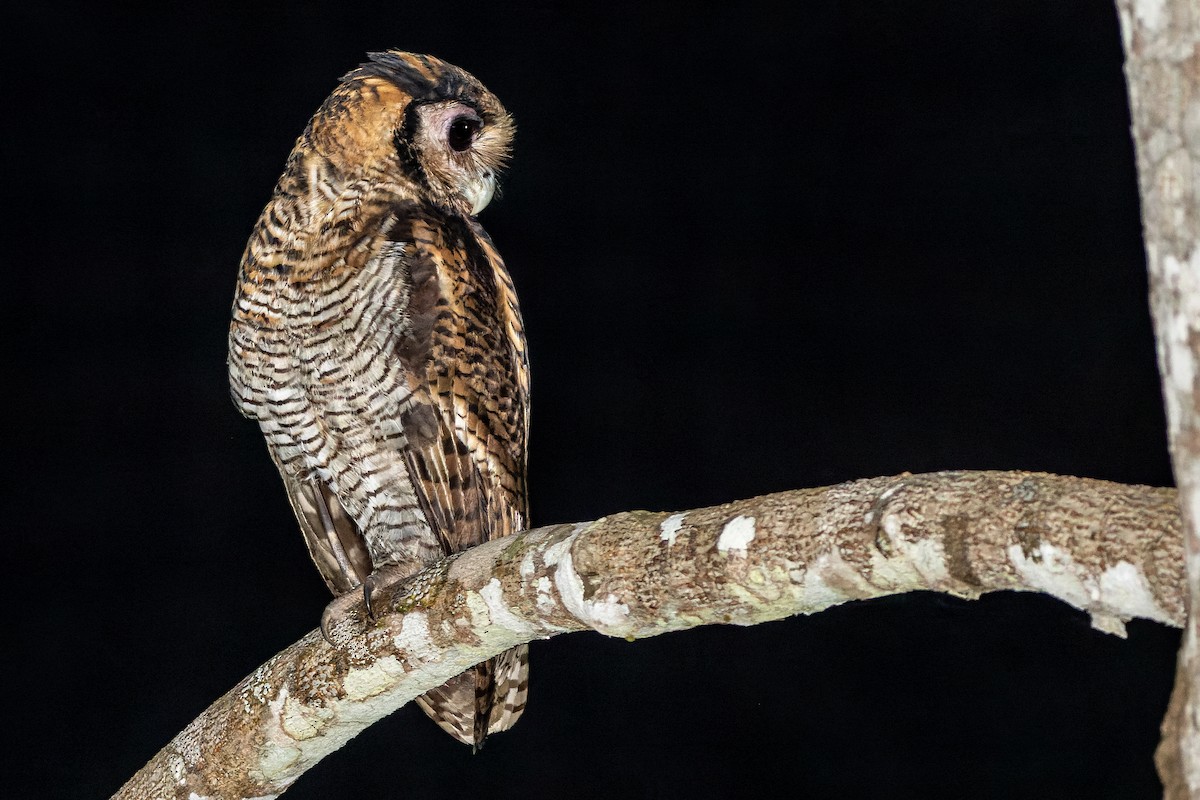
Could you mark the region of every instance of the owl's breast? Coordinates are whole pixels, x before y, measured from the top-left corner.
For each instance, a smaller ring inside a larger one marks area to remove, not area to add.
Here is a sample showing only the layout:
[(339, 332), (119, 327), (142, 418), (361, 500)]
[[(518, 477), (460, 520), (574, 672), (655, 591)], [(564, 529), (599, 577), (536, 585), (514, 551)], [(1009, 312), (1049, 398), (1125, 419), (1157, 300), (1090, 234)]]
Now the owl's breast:
[(404, 368), (395, 353), (413, 333), (408, 306), (410, 290), (408, 273), (403, 261), (404, 245), (387, 242), (361, 269), (338, 271), (319, 280), (276, 281), (240, 295), (236, 302), (230, 338), (230, 376), (235, 400), (246, 415), (259, 420), (272, 409), (271, 396), (286, 388), (291, 397), (302, 396), (322, 414), (359, 415), (368, 420), (392, 413), (411, 392)]

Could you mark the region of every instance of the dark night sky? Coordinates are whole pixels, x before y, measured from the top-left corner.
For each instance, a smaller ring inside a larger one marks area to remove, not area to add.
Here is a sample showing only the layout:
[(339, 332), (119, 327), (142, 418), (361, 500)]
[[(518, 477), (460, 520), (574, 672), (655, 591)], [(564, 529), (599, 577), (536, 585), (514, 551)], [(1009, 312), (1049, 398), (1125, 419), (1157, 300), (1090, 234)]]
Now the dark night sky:
[[(784, 4), (585, 6), (364, 3), (301, 7), (177, 5), (152, 18), (45, 4), (17, 11), (7, 126), (10, 194), (6, 339), (17, 385), (5, 506), (15, 510), (16, 642), (9, 694), (40, 698), (5, 762), (11, 796), (105, 798), (217, 695), (316, 624), (328, 595), (307, 555), (258, 431), (228, 401), (224, 359), (228, 313), (240, 251), (298, 133), (337, 79), (371, 50), (395, 47), (432, 53), (472, 71), (501, 98), (519, 122), (515, 156), (502, 196), (480, 217), (509, 264), (522, 299), (534, 369), (531, 493), (536, 523), (582, 520), (625, 509), (673, 510), (906, 470), (1022, 468), (1157, 485), (1171, 484), (1149, 316), (1116, 13), (1108, 2), (863, 2)], [(727, 797), (744, 789), (820, 798), (1150, 798), (1159, 793), (1150, 758), (1170, 687), (1177, 632), (1136, 621), (1126, 642), (1091, 631), (1083, 614), (1046, 598), (1006, 595), (970, 602), (915, 594), (752, 628), (715, 627), (634, 643), (581, 634), (534, 643), (530, 708), (521, 723), (474, 757), (408, 707), (376, 726), (300, 780), (288, 797)]]

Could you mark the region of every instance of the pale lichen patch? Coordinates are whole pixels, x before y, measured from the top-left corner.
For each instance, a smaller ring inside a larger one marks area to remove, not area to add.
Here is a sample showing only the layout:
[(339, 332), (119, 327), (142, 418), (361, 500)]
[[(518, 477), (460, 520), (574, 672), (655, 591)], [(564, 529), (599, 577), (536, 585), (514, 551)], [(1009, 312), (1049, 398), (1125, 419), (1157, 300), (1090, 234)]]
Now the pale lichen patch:
[(359, 701), (380, 694), (393, 688), (397, 680), (404, 675), (404, 668), (395, 656), (387, 656), (377, 660), (365, 668), (352, 668), (347, 673), (342, 685), (349, 700)]
[(1150, 586), (1142, 573), (1132, 564), (1126, 561), (1122, 561), (1102, 572), (1099, 581), (1099, 586), (1101, 602), (1108, 606), (1121, 609), (1123, 615), (1134, 616), (1153, 620), (1171, 625), (1171, 615), (1162, 609), (1154, 597)]
[(794, 607), (794, 591), (783, 571), (773, 571), (769, 573), (763, 569), (755, 568), (747, 573), (746, 582), (740, 585), (733, 583), (726, 584), (727, 589), (734, 592), (743, 602), (755, 609), (755, 613), (763, 609), (774, 608), (782, 601)]
[(283, 731), (294, 740), (302, 741), (320, 735), (324, 728), (334, 717), (333, 711), (327, 707), (307, 705), (292, 698), (285, 698), (279, 713), (280, 725)]
[[(894, 511), (884, 513), (880, 521), (880, 527), (886, 537), (886, 544), (891, 556), (886, 567), (876, 560), (877, 553), (872, 554), (873, 565), (880, 564), (879, 575), (891, 574), (899, 587), (941, 589), (951, 580), (944, 547), (941, 540), (935, 537), (924, 536), (910, 540), (905, 534), (906, 528), (915, 523), (906, 512)], [(912, 572), (919, 576), (919, 581), (912, 584)]]
[(1161, 26), (1164, 15), (1165, 0), (1134, 0), (1134, 10), (1138, 19), (1145, 28), (1152, 32), (1157, 31)]
[(881, 590), (891, 592), (901, 592), (928, 588), (921, 574), (907, 557), (886, 557), (878, 549), (872, 549), (870, 555), (870, 584)]
[[(803, 613), (814, 613), (828, 607), (857, 599), (864, 599), (879, 596), (884, 585), (903, 586), (900, 591), (919, 586), (919, 577), (906, 562), (900, 561), (900, 565), (909, 569), (906, 574), (892, 568), (892, 564), (876, 551), (872, 551), (870, 571), (865, 573), (845, 559), (840, 549), (835, 547), (816, 556), (806, 569), (799, 570), (789, 565), (789, 577), (798, 584), (792, 591), (792, 595), (801, 606)], [(884, 577), (880, 572), (886, 572), (891, 581)]]
[(854, 598), (827, 579), (834, 574), (850, 568), (836, 552), (828, 552), (820, 555), (805, 569), (792, 569), (788, 572), (790, 579), (798, 585), (792, 593), (801, 604), (801, 613), (813, 613)]
[(908, 549), (909, 559), (931, 588), (940, 588), (948, 581), (950, 577), (943, 545), (940, 540), (931, 537), (917, 540)]
[(605, 626), (613, 626), (621, 624), (628, 618), (630, 610), (627, 604), (620, 602), (620, 598), (611, 593), (601, 600), (588, 601), (590, 617), (596, 625)]
[[(1163, 288), (1178, 298), (1180, 309), (1159, 324), (1159, 346), (1167, 417), (1172, 433), (1177, 434), (1182, 420), (1187, 418), (1199, 366), (1195, 362), (1191, 344), (1194, 326), (1192, 321), (1200, 318), (1200, 248), (1195, 248), (1181, 259), (1168, 252), (1163, 255), (1161, 262)], [(1151, 161), (1160, 162), (1158, 183), (1173, 186), (1179, 193), (1190, 179), (1192, 170), (1186, 150), (1179, 148), (1178, 137), (1172, 134), (1158, 149), (1162, 152), (1151, 152)], [(1156, 131), (1147, 146), (1147, 151), (1159, 139), (1167, 136), (1167, 128)], [(1182, 214), (1183, 203), (1177, 198), (1173, 198), (1177, 214)], [(1176, 228), (1183, 223), (1175, 222)]]
[(738, 605), (728, 610), (724, 621), (730, 624), (738, 624), (742, 625), (753, 624), (752, 620), (759, 619), (758, 610), (767, 605), (763, 598), (752, 592), (747, 588), (735, 583), (727, 584), (726, 591), (738, 600)]
[(554, 584), (558, 591), (559, 598), (568, 611), (579, 619), (586, 622), (591, 619), (584, 601), (584, 588), (583, 583), (573, 566), (573, 560), (569, 546), (558, 554), (556, 561), (556, 568), (554, 572)]
[(436, 661), (441, 659), (441, 653), (433, 642), (426, 613), (413, 611), (405, 614), (401, 622), (401, 630), (393, 639), (394, 646), (399, 650), (410, 655), (415, 659), (425, 661)]
[(303, 756), (300, 748), (271, 741), (266, 741), (259, 751), (257, 769), (250, 770), (251, 777), (260, 783), (272, 783), (291, 774), (293, 765)]
[(839, 589), (829, 584), (818, 571), (810, 570), (800, 583), (799, 599), (802, 605), (801, 613), (811, 614), (845, 602), (851, 599)]
[(1016, 571), (1030, 588), (1049, 593), (1080, 609), (1087, 609), (1092, 603), (1097, 590), (1093, 582), (1090, 587), (1076, 568), (1076, 564), (1070, 555), (1043, 541), (1036, 549), (1027, 555), (1019, 544), (1009, 545), (1007, 553)]
[(682, 528), (686, 515), (683, 513), (677, 513), (669, 516), (660, 524), (660, 539), (666, 543), (669, 549), (675, 542), (679, 532)]
[(177, 754), (173, 754), (168, 761), (168, 770), (176, 782), (182, 784), (186, 778), (187, 772), (187, 765), (182, 757)]
[(478, 592), (471, 591), (466, 594), (466, 605), (470, 615), (470, 626), (477, 627), (485, 628), (492, 623), (491, 614), (488, 604)]
[(725, 524), (718, 538), (717, 545), (717, 551), (745, 558), (749, 544), (756, 536), (755, 517), (738, 515)]
[(1134, 565), (1124, 561), (1106, 569), (1098, 577), (1074, 560), (1069, 553), (1043, 542), (1035, 552), (1027, 555), (1018, 544), (1010, 546), (1007, 552), (1018, 573), (1029, 587), (1043, 591), (1089, 613), (1095, 629), (1125, 637), (1124, 620), (1137, 616), (1168, 623), (1171, 617), (1158, 605), (1146, 580)]
[(560, 561), (565, 553), (568, 553), (574, 541), (574, 535), (570, 535), (561, 541), (547, 547), (544, 551), (543, 556), (543, 560), (546, 566), (556, 566)]
[(498, 579), (492, 578), (487, 585), (480, 590), (480, 595), (484, 600), (488, 607), (492, 618), (495, 623), (509, 630), (519, 634), (532, 636), (535, 631), (534, 626), (515, 614), (504, 601), (502, 585)]
[(1091, 626), (1096, 630), (1123, 638), (1127, 638), (1127, 631), (1123, 620), (1119, 617), (1098, 612), (1094, 612), (1090, 614)]
[(536, 604), (539, 611), (543, 613), (548, 613), (552, 611), (557, 604), (553, 596), (552, 589), (552, 584), (548, 576), (541, 576), (536, 583)]

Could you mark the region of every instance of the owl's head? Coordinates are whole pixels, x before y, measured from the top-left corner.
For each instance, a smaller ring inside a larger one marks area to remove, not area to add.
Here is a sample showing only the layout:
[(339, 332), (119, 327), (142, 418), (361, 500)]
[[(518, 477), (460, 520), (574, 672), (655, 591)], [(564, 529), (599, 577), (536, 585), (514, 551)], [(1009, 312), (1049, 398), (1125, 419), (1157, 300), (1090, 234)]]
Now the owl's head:
[(314, 117), (303, 138), (343, 175), (368, 178), (378, 186), (392, 186), (401, 194), (415, 193), (441, 205), (471, 215), (479, 213), (493, 197), (498, 174), (508, 158), (515, 128), (511, 118), (496, 97), (468, 72), (431, 56), (394, 51), (369, 53), (370, 60), (348, 74)]

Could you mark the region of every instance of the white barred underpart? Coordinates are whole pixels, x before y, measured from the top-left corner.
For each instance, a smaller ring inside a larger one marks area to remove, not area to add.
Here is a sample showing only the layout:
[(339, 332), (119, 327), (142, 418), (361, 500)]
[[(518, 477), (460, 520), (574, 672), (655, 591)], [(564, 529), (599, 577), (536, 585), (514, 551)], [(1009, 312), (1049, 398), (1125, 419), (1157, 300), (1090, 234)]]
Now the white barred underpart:
[[(272, 290), (238, 298), (231, 351), (231, 376), (235, 402), (246, 416), (257, 420), (282, 468), (302, 481), (315, 477), (330, 485), (347, 512), (365, 533), (373, 563), (422, 561), (437, 554), (424, 551), (434, 546), (413, 490), (402, 454), (406, 441), (398, 421), (413, 401), (400, 360), (393, 355), (411, 327), (404, 314), (410, 286), (402, 261), (404, 244), (388, 243), (359, 271), (349, 270), (323, 284), (275, 282)], [(247, 321), (261, 314), (277, 322), (264, 328)]]

